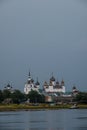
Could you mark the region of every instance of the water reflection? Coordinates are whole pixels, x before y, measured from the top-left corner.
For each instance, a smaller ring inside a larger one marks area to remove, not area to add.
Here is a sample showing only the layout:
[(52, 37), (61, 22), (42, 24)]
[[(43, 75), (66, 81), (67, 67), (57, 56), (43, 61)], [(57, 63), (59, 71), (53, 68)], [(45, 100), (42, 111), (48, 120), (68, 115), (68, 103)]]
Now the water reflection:
[(79, 117), (76, 119), (87, 119), (87, 117)]
[(61, 128), (31, 128), (29, 129), (24, 129), (27, 130), (65, 130)]
[(87, 130), (87, 110), (54, 110), (50, 111), (51, 110), (47, 111), (29, 111), (13, 112), (1, 112), (0, 115), (0, 130)]

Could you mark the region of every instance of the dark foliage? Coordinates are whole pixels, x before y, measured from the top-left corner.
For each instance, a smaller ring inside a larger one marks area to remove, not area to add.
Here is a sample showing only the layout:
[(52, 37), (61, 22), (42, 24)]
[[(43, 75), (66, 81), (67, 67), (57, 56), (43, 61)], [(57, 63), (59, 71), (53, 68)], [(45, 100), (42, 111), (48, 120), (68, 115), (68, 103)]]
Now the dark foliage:
[(29, 93), (27, 96), (27, 99), (30, 99), (30, 102), (33, 103), (42, 103), (46, 100), (45, 99), (44, 95), (39, 94), (37, 91), (33, 91), (33, 90), (30, 92)]
[(2, 91), (0, 89), (0, 103), (2, 103), (3, 101), (3, 103), (9, 100), (11, 100), (12, 103), (18, 104), (23, 102), (29, 99), (30, 99), (30, 102), (33, 103), (44, 103), (45, 102), (45, 98), (44, 95), (40, 94), (36, 91), (33, 91), (33, 90), (27, 95), (26, 95), (19, 90), (16, 90), (12, 92), (6, 89)]
[(86, 103), (87, 105), (87, 92), (79, 92), (74, 99), (74, 101), (77, 101), (79, 103)]
[(11, 98), (11, 92), (8, 90), (3, 90), (2, 94), (3, 96), (3, 100), (9, 98)]
[(0, 104), (3, 100), (3, 94), (1, 90), (0, 91)]
[(17, 104), (22, 102), (24, 100), (25, 96), (21, 91), (17, 90), (15, 90), (11, 95), (11, 97), (13, 101), (13, 103), (17, 103)]

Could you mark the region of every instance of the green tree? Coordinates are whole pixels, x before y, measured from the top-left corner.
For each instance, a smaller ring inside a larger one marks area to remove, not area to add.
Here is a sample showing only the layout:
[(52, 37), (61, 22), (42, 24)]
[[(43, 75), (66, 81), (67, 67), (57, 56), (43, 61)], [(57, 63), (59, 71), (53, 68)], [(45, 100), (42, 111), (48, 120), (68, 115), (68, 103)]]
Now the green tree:
[(2, 102), (3, 98), (3, 94), (1, 90), (0, 91), (0, 104)]
[(10, 91), (6, 89), (7, 90), (3, 90), (2, 94), (3, 96), (3, 100), (8, 99), (6, 98), (11, 98), (11, 92)]
[(76, 101), (80, 103), (87, 103), (87, 92), (79, 92), (74, 99), (74, 101)]
[(13, 103), (17, 103), (18, 104), (24, 100), (25, 99), (25, 95), (19, 90), (15, 90), (11, 95), (11, 97), (13, 101)]
[(27, 96), (27, 100), (29, 98), (31, 103), (40, 103), (44, 102), (44, 98), (45, 100), (44, 95), (39, 94), (37, 91), (32, 90), (32, 92), (31, 90)]

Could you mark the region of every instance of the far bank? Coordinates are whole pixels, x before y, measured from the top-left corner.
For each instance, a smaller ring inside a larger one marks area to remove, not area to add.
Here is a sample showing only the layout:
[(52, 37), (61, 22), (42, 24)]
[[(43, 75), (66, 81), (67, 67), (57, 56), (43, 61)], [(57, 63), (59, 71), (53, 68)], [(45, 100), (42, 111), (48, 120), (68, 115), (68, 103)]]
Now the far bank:
[[(25, 110), (23, 111), (34, 110), (52, 110), (56, 109), (54, 110), (63, 109), (70, 109), (72, 105), (67, 105), (69, 104), (63, 105), (57, 105), (49, 104), (51, 105), (45, 104), (40, 105), (36, 106), (32, 105), (18, 104), (20, 105), (16, 104), (4, 105), (0, 104), (0, 111), (18, 111)], [(87, 104), (82, 105), (84, 104), (79, 104), (78, 107), (78, 109), (87, 109)]]

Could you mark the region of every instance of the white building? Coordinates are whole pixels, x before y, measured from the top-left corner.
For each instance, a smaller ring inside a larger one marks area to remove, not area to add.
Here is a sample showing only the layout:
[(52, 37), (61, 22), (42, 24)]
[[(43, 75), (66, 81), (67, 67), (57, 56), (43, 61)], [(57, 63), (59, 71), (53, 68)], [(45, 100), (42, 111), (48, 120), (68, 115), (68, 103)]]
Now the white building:
[(9, 82), (4, 88), (4, 90), (7, 90), (12, 93), (15, 91), (12, 86), (11, 84), (10, 86)]
[(37, 77), (37, 82), (35, 84), (34, 81), (31, 77), (31, 75), (29, 71), (29, 76), (24, 88), (24, 93), (27, 94), (32, 90), (38, 91), (39, 93), (40, 83), (39, 84), (38, 79)]
[(8, 82), (7, 86), (4, 87), (5, 90), (7, 90), (11, 91), (12, 89), (12, 87)]
[(48, 93), (53, 93), (60, 92), (65, 93), (65, 85), (63, 80), (62, 80), (60, 85), (58, 81), (56, 82), (54, 77), (53, 75), (50, 79), (49, 84), (45, 81), (43, 87), (45, 92)]

